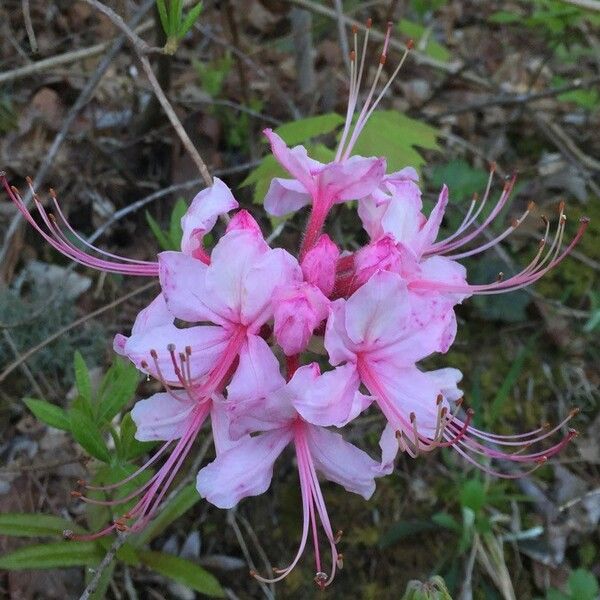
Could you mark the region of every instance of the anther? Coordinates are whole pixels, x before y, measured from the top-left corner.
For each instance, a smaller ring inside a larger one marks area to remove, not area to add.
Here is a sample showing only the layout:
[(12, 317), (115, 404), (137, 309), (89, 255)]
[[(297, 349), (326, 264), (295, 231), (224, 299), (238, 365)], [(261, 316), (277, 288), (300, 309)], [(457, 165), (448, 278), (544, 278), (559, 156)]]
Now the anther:
[(366, 28), (369, 29), (372, 27), (372, 19), (370, 18), (368, 18), (366, 22)]
[(86, 480), (82, 479), (78, 479), (76, 483), (80, 486), (83, 487), (87, 486), (87, 484)]
[(343, 535), (343, 531), (339, 529), (334, 538), (334, 543), (337, 544), (341, 541)]
[(153, 359), (157, 359), (158, 357), (157, 351), (155, 349), (151, 349), (150, 352), (150, 354)]
[(500, 282), (503, 281), (504, 277), (504, 273), (502, 272), (497, 273), (496, 282)]
[(190, 356), (192, 353), (192, 349), (189, 345), (185, 347), (185, 351), (188, 356)]
[(411, 423), (414, 423), (416, 420), (416, 414), (413, 412), (411, 412), (409, 416)]
[(414, 41), (413, 39), (409, 39), (406, 43), (406, 46), (408, 50), (412, 50), (414, 47)]
[(57, 197), (57, 195), (54, 189), (53, 188), (49, 188), (49, 195), (54, 199), (58, 198)]
[(442, 403), (444, 398), (442, 394), (438, 394), (436, 400), (436, 405), (438, 405), (438, 406)]
[(144, 360), (143, 359), (140, 363), (141, 368), (143, 369), (147, 369), (148, 367), (148, 363)]
[(316, 573), (314, 580), (317, 585), (320, 589), (324, 589), (328, 577), (326, 573), (320, 571)]
[(67, 541), (72, 539), (74, 534), (74, 532), (73, 531), (69, 529), (65, 529), (62, 533), (63, 539)]
[(533, 201), (530, 201), (527, 206), (527, 210), (531, 212), (532, 211), (535, 209), (536, 205), (537, 204)]
[(170, 343), (167, 345), (167, 349), (169, 353), (174, 353), (176, 348), (175, 344), (171, 343)]
[(350, 61), (353, 62), (356, 60), (356, 53), (353, 49), (349, 54)]
[(543, 456), (536, 458), (534, 462), (535, 462), (540, 465), (545, 463), (548, 461), (548, 457), (544, 455)]
[(71, 490), (70, 493), (71, 497), (75, 498), (79, 498), (82, 497), (82, 493), (76, 490)]
[(343, 569), (344, 562), (343, 561), (343, 553), (342, 555), (341, 553), (337, 555), (336, 564), (338, 569)]
[(28, 185), (31, 186), (33, 185), (33, 181), (31, 177), (30, 176), (26, 176), (25, 179)]
[(580, 409), (579, 407), (575, 407), (569, 411), (569, 418), (573, 418), (574, 417), (580, 413)]
[(565, 201), (560, 200), (558, 208), (559, 213), (560, 213), (564, 212), (565, 208)]

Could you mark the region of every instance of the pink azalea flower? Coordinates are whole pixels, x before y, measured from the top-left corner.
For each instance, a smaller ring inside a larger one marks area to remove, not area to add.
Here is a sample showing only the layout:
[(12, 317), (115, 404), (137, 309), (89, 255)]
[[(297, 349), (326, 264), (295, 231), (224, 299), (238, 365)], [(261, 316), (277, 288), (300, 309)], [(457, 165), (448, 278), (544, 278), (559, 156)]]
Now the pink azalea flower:
[[(336, 546), (340, 535), (334, 533), (320, 488), (317, 473), (366, 499), (370, 498), (375, 489), (375, 478), (390, 472), (359, 449), (345, 441), (341, 435), (307, 422), (301, 418), (295, 408), (295, 403), (315, 386), (333, 391), (332, 381), (323, 383), (317, 365), (311, 365), (298, 369), (287, 385), (280, 374), (277, 365), (273, 362), (269, 373), (265, 372), (264, 381), (269, 383), (264, 398), (237, 400), (229, 403), (232, 437), (242, 436), (241, 441), (213, 461), (199, 472), (197, 482), (198, 491), (210, 502), (221, 508), (232, 508), (243, 498), (263, 494), (270, 485), (275, 461), (288, 445), (293, 445), (297, 459), (303, 510), (303, 527), (300, 545), (296, 555), (288, 567), (276, 570), (277, 576), (273, 579), (267, 579), (253, 573), (257, 579), (267, 582), (279, 581), (289, 574), (301, 557), (307, 542), (309, 531), (313, 532), (316, 565), (315, 580), (320, 587), (329, 586), (342, 560)], [(324, 571), (317, 536), (317, 517), (320, 522), (330, 547), (332, 568), (329, 576)], [(353, 417), (363, 409), (365, 401), (361, 398)], [(252, 437), (247, 434), (258, 431), (263, 432)]]
[[(518, 476), (491, 469), (477, 461), (477, 456), (532, 464), (534, 469), (565, 446), (575, 433), (570, 432), (564, 439), (545, 451), (525, 453), (526, 448), (545, 439), (560, 428), (572, 415), (550, 431), (538, 430), (514, 436), (497, 436), (472, 427), (470, 412), (464, 421), (450, 411), (453, 404), (460, 406), (461, 393), (456, 386), (463, 375), (455, 369), (443, 369), (431, 372), (423, 372), (415, 366), (416, 362), (429, 355), (438, 344), (436, 337), (443, 334), (443, 328), (436, 318), (429, 320), (426, 328), (415, 322), (406, 282), (397, 274), (381, 271), (375, 275), (346, 301), (338, 300), (332, 306), (332, 313), (328, 321), (325, 342), (332, 364), (351, 365), (385, 416), (389, 426), (382, 439), (384, 450), (384, 462), (388, 462), (398, 448), (414, 456), (438, 447), (451, 446), (466, 460), (495, 475), (509, 478)], [(501, 446), (516, 447), (524, 452), (514, 454), (502, 451)], [(302, 411), (303, 416), (310, 421), (311, 415)], [(349, 395), (344, 400), (350, 402)]]

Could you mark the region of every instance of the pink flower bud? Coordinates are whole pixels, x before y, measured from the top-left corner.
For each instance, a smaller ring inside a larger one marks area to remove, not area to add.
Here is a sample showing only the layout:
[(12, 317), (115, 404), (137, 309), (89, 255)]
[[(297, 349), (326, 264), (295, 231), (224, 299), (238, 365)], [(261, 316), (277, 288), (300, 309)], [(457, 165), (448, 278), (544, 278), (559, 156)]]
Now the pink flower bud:
[(274, 313), (274, 333), (276, 338), (286, 355), (290, 356), (299, 353), (305, 349), (314, 330), (327, 316), (329, 302), (317, 287), (304, 282), (276, 289), (273, 301)]
[(316, 286), (322, 291), (325, 296), (329, 296), (333, 290), (336, 272), (336, 264), (340, 253), (338, 248), (326, 234), (320, 236), (317, 242), (306, 254), (301, 264), (303, 274), (306, 281)]
[(262, 236), (260, 228), (253, 216), (245, 209), (240, 209), (231, 219), (226, 230), (227, 233), (238, 230), (249, 230)]

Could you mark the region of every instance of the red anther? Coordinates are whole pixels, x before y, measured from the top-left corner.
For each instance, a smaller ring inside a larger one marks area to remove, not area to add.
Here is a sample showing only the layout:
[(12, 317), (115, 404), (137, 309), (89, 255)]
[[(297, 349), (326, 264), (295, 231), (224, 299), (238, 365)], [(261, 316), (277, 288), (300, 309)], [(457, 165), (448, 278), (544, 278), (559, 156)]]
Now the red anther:
[(76, 484), (83, 487), (87, 486), (87, 484), (86, 480), (82, 479), (78, 479), (76, 483), (78, 483)]
[(379, 61), (380, 64), (383, 65), (385, 64), (387, 58), (385, 54), (381, 54)]
[(497, 167), (497, 163), (495, 161), (491, 161), (490, 164), (489, 169), (490, 173), (494, 173), (496, 171)]
[(443, 406), (440, 412), (440, 416), (443, 418), (445, 417), (448, 411), (447, 407)]
[(534, 463), (535, 462), (538, 464), (543, 464), (547, 462), (548, 458), (548, 457), (544, 455), (536, 459), (535, 459)]
[(357, 25), (353, 25), (351, 31), (352, 29), (352, 34), (355, 35), (358, 33), (358, 29)]
[(338, 530), (334, 538), (334, 543), (337, 544), (341, 541), (343, 535), (343, 531), (342, 530)]
[(395, 437), (399, 440), (401, 440), (403, 435), (402, 431), (400, 430), (396, 430), (395, 433)]
[(337, 556), (336, 561), (337, 568), (342, 569), (343, 569), (344, 562), (343, 561), (343, 554), (339, 553)]
[(30, 176), (26, 176), (25, 179), (28, 185), (33, 185), (33, 181), (31, 177)]
[(366, 22), (366, 26), (368, 30), (369, 29), (372, 27), (372, 19), (370, 18), (368, 18)]
[(575, 416), (579, 414), (581, 409), (579, 407), (575, 407), (569, 411), (569, 418), (573, 418)]
[(167, 349), (169, 353), (171, 353), (175, 352), (175, 348), (176, 348), (175, 344), (171, 343), (170, 342), (167, 346)]
[(575, 429), (569, 429), (568, 432), (568, 438), (571, 439), (578, 436), (579, 435), (579, 431)]
[(147, 369), (148, 367), (148, 363), (144, 360), (143, 359), (140, 363), (141, 368), (143, 369)]
[(48, 213), (48, 217), (52, 222), (56, 224), (57, 222), (55, 215), (52, 213)]
[(70, 493), (71, 497), (78, 498), (82, 497), (82, 493), (76, 490), (71, 490)]
[(120, 521), (121, 520), (116, 520), (114, 523), (115, 529), (120, 532), (124, 532), (128, 530), (130, 528), (125, 524)]
[(49, 193), (52, 198), (55, 199), (57, 198), (57, 195), (54, 189), (53, 188), (49, 188)]
[(499, 272), (497, 275), (496, 280), (498, 282), (502, 281), (504, 278), (504, 274), (503, 272)]
[(479, 200), (479, 194), (476, 192), (474, 192), (472, 196), (472, 202), (475, 202)]
[(536, 208), (536, 204), (534, 201), (530, 201), (527, 206), (527, 210), (531, 212), (532, 211)]
[(547, 226), (549, 222), (548, 218), (544, 215), (543, 216), (542, 214), (541, 219), (545, 226)]
[(409, 416), (411, 423), (414, 423), (416, 420), (416, 414), (413, 412), (411, 412)]
[(455, 405), (456, 407), (460, 407), (462, 404), (464, 399), (462, 398), (460, 398), (455, 401)]
[(17, 187), (13, 185), (11, 185), (10, 188), (14, 195), (20, 196), (20, 193)]
[(317, 572), (315, 576), (314, 580), (318, 587), (322, 590), (325, 588), (328, 577), (326, 573), (322, 572)]
[(67, 541), (71, 540), (73, 537), (74, 533), (73, 531), (69, 529), (65, 529), (62, 533), (63, 539)]
[(518, 227), (519, 225), (519, 220), (513, 217), (512, 219), (511, 217), (511, 227), (514, 229)]
[(563, 200), (562, 199), (559, 203), (558, 208), (558, 212), (560, 213), (564, 212), (565, 208), (565, 201)]
[(185, 347), (185, 351), (188, 356), (190, 356), (192, 353), (192, 349), (189, 345)]
[(412, 50), (414, 47), (414, 41), (413, 39), (409, 39), (406, 43), (406, 46), (408, 50)]
[(179, 355), (180, 360), (183, 364), (186, 360), (186, 355), (182, 352), (180, 352)]
[(352, 62), (354, 62), (356, 58), (356, 52), (353, 50), (352, 50), (349, 55), (351, 63)]
[(582, 216), (579, 221), (580, 223), (581, 224), (586, 226), (589, 224), (590, 220), (590, 218), (586, 216)]
[(436, 400), (436, 404), (439, 405), (442, 403), (444, 398), (442, 394), (438, 394)]
[(158, 357), (157, 351), (155, 349), (151, 349), (150, 352), (150, 354), (153, 359), (157, 359)]
[(122, 517), (124, 519), (128, 520), (132, 518), (130, 513), (129, 512), (125, 513)]

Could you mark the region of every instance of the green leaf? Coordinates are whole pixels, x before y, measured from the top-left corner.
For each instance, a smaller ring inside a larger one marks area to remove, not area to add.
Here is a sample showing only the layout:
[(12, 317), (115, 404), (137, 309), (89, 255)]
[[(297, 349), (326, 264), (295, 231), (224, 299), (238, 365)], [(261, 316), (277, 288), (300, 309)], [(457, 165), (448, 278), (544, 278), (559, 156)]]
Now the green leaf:
[(139, 374), (136, 368), (132, 364), (124, 362), (120, 358), (116, 358), (102, 380), (98, 394), (98, 403), (97, 410), (99, 423), (103, 424), (111, 421), (116, 414), (124, 407), (127, 402), (133, 398), (139, 381)]
[(405, 19), (402, 19), (398, 25), (398, 30), (405, 36), (414, 40), (415, 46), (421, 50), (421, 45), (420, 41), (424, 36), (428, 37), (425, 46), (422, 50), (424, 53), (441, 62), (447, 62), (451, 56), (447, 48), (440, 44), (432, 38), (432, 33), (430, 28), (426, 28), (419, 24)]
[(439, 512), (431, 516), (431, 520), (437, 525), (456, 532), (460, 532), (462, 529), (462, 527), (454, 517), (448, 513), (444, 512)]
[(459, 497), (461, 506), (469, 508), (475, 513), (477, 513), (482, 509), (486, 502), (486, 492), (483, 483), (478, 479), (472, 479), (466, 481), (461, 488)]
[(177, 35), (180, 39), (184, 37), (186, 33), (190, 30), (198, 18), (202, 10), (203, 6), (202, 2), (200, 2), (190, 10), (184, 20), (179, 24), (179, 30)]
[(167, 526), (180, 517), (196, 504), (201, 498), (196, 489), (195, 484), (190, 484), (181, 490), (178, 494), (165, 504), (156, 518), (147, 525), (139, 536), (137, 540), (140, 545), (145, 544), (159, 535), (165, 530)]
[(225, 594), (218, 580), (211, 574), (193, 562), (174, 556), (159, 552), (147, 551), (139, 553), (141, 561), (147, 566), (161, 574), (210, 597), (224, 598)]
[(488, 178), (488, 174), (482, 170), (473, 168), (464, 159), (455, 159), (443, 165), (438, 165), (433, 168), (431, 174), (431, 184), (437, 188), (441, 188), (444, 183), (448, 186), (453, 202), (457, 202), (472, 198), (473, 192), (482, 192), (487, 184)]
[(108, 451), (102, 435), (94, 421), (84, 412), (76, 408), (70, 409), (71, 430), (75, 439), (89, 454), (106, 463), (110, 462), (110, 455)]
[(500, 24), (507, 24), (519, 22), (523, 19), (523, 16), (515, 12), (501, 10), (494, 13), (488, 18), (489, 22)]
[(104, 553), (98, 543), (90, 542), (64, 541), (51, 543), (27, 546), (0, 557), (0, 569), (12, 570), (35, 569), (47, 569), (76, 566), (95, 565), (102, 559)]
[(146, 219), (151, 230), (154, 236), (157, 240), (160, 246), (164, 250), (173, 250), (169, 237), (163, 232), (159, 225), (150, 214), (147, 210), (145, 213)]
[(23, 401), (35, 416), (36, 418), (52, 427), (66, 431), (70, 431), (70, 419), (67, 412), (61, 408), (45, 401), (31, 398), (28, 398)]
[(88, 406), (91, 408), (92, 396), (91, 382), (88, 368), (82, 356), (78, 350), (74, 354), (74, 368), (76, 384), (79, 394)]
[(181, 220), (188, 210), (188, 206), (183, 198), (179, 198), (172, 210), (170, 218), (169, 237), (172, 249), (177, 250), (180, 248), (183, 231), (182, 232)]
[(412, 166), (418, 170), (425, 162), (425, 158), (414, 148), (418, 147), (426, 149), (440, 150), (436, 140), (438, 133), (438, 129), (394, 111), (375, 111), (370, 118), (359, 137), (353, 151), (353, 155), (372, 156), (384, 156), (387, 161), (387, 172), (393, 172), (407, 166)]
[(155, 442), (141, 442), (135, 439), (136, 426), (132, 418), (130, 412), (123, 417), (120, 428), (120, 455), (123, 460), (127, 461), (135, 459), (151, 450), (156, 444)]
[(156, 4), (158, 11), (160, 20), (164, 31), (167, 36), (169, 35), (169, 20), (167, 12), (167, 9), (165, 5), (165, 0), (156, 0)]
[(325, 114), (306, 118), (284, 124), (276, 128), (275, 132), (285, 141), (287, 145), (292, 146), (306, 142), (316, 137), (332, 132), (344, 123), (344, 118), (340, 115), (336, 113), (327, 113)]
[(568, 579), (569, 590), (570, 590), (572, 599), (583, 600), (596, 600), (600, 591), (596, 577), (591, 572), (584, 569), (578, 569), (571, 572)]
[(36, 537), (61, 535), (65, 529), (75, 530), (81, 529), (71, 521), (57, 516), (44, 514), (32, 513), (4, 513), (0, 515), (0, 535), (24, 537)]
[(401, 521), (394, 524), (380, 537), (379, 544), (380, 548), (386, 548), (396, 543), (406, 537), (437, 529), (436, 524), (425, 520), (413, 520), (409, 521)]

